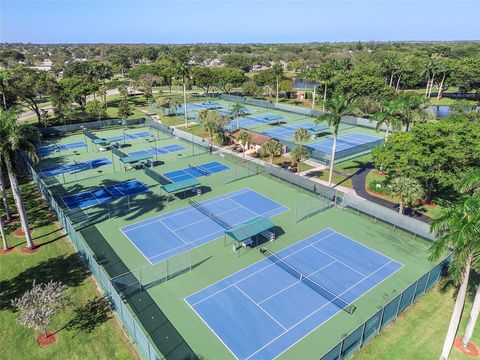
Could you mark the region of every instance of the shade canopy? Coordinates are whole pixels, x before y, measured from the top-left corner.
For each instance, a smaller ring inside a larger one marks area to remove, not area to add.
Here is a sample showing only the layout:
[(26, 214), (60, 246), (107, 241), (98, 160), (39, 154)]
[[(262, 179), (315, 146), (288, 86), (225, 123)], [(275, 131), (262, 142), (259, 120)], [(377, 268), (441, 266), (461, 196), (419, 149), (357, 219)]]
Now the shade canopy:
[(274, 223), (270, 219), (263, 217), (257, 217), (247, 221), (229, 229), (226, 233), (235, 240), (240, 242), (244, 240), (252, 237), (275, 227)]

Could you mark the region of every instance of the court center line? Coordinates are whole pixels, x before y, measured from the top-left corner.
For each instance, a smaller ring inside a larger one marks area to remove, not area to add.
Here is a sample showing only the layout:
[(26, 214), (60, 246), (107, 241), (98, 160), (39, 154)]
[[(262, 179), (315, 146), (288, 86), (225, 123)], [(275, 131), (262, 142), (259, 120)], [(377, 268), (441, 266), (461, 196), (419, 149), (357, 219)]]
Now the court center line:
[[(333, 303), (334, 302), (330, 301), (319, 308), (295, 324), (288, 328), (289, 329), (285, 332), (288, 332), (295, 327), (306, 320), (331, 303)], [(249, 356), (244, 360), (246, 360), (250, 358), (278, 339), (286, 333), (284, 333), (271, 340), (271, 341), (260, 348), (255, 352)], [(368, 277), (369, 276), (365, 277), (365, 278), (353, 285), (349, 288), (340, 294), (339, 296), (341, 296), (351, 289), (367, 279)], [(340, 307), (337, 312), (317, 326), (315, 329), (319, 326), (327, 321), (332, 317), (339, 313), (341, 309)], [(389, 264), (385, 264), (385, 265), (378, 269), (376, 270), (378, 271), (382, 268)], [(361, 296), (367, 292), (367, 291), (361, 294)], [(335, 298), (339, 298), (338, 296)], [(280, 356), (280, 354), (276, 356)], [(311, 332), (307, 333), (310, 334)]]
[(270, 314), (258, 304), (249, 296), (236, 285), (233, 285), (233, 287), (234, 287), (239, 291), (253, 303), (268, 316), (282, 328), (286, 332), (287, 330), (279, 321)]
[[(292, 284), (286, 287), (263, 300), (258, 303), (261, 304), (267, 301), (283, 292), (288, 289), (302, 282), (300, 279)], [(310, 277), (315, 274), (321, 271), (327, 267), (335, 263), (337, 261), (333, 261), (328, 264), (315, 271), (308, 275), (308, 277)]]
[[(261, 262), (265, 262), (267, 265), (240, 279), (209, 295), (193, 304), (191, 305), (196, 305), (212, 297), (234, 285), (246, 279), (251, 277), (264, 270), (271, 267), (276, 265), (270, 261), (267, 262), (268, 259), (265, 258), (251, 265), (252, 266)], [(242, 269), (235, 273), (230, 275), (215, 283), (209, 286), (217, 284), (241, 272), (246, 269)], [(303, 250), (310, 245), (306, 245), (299, 249), (284, 257), (283, 258), (285, 259)], [(204, 288), (189, 296), (190, 297), (195, 295), (206, 289)], [(334, 233), (324, 236), (328, 237), (334, 234)]]
[(311, 247), (331, 258), (333, 259), (344, 266), (361, 275), (365, 277), (365, 276), (369, 276), (366, 274), (364, 274), (358, 270), (357, 270), (350, 266), (345, 263), (334, 256), (316, 247), (315, 244), (311, 244)]

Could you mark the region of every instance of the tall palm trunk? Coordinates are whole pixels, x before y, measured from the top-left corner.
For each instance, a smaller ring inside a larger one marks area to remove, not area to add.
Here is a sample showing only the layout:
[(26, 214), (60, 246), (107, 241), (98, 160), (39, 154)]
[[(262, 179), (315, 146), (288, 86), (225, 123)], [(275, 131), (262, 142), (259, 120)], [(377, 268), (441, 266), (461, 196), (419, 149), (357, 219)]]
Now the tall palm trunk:
[(5, 210), (6, 216), (7, 221), (11, 221), (11, 212), (10, 207), (8, 201), (6, 189), (4, 181), (3, 174), (2, 166), (0, 163), (0, 190)]
[(184, 77), (183, 84), (183, 88), (184, 106), (184, 114), (185, 124), (185, 128), (188, 129), (188, 122), (187, 105), (186, 87), (186, 82)]
[(430, 85), (429, 94), (428, 92), (428, 97), (430, 97), (432, 92), (433, 86), (434, 84), (435, 74), (433, 74), (432, 77)]
[(7, 241), (7, 240), (3, 224), (3, 220), (0, 212), (0, 235), (2, 238), (3, 247), (4, 251), (7, 251), (9, 248)]
[(31, 237), (28, 220), (25, 210), (21, 193), (19, 187), (17, 178), (13, 168), (13, 165), (10, 158), (6, 157), (5, 161), (13, 195), (20, 218), (21, 223), (23, 231), (24, 231), (28, 249), (34, 249), (34, 245)]
[(454, 342), (458, 327), (461, 317), (466, 295), (470, 273), (472, 260), (472, 256), (469, 256), (467, 260), (463, 274), (462, 274), (460, 286), (455, 303), (448, 330), (445, 339), (441, 355), (440, 356), (440, 360), (448, 360), (449, 355)]
[(3, 105), (5, 111), (7, 108), (5, 93), (2, 92), (3, 101)]
[(279, 101), (279, 78), (277, 75), (276, 82), (276, 103), (280, 102)]
[(428, 75), (426, 87), (425, 92), (425, 96), (429, 95), (428, 94), (428, 92), (430, 84), (430, 75)]
[(462, 342), (462, 345), (466, 348), (469, 346), (476, 324), (480, 311), (480, 286), (477, 286), (476, 294), (468, 322)]
[(401, 79), (401, 75), (400, 75), (397, 80), (396, 87), (396, 92), (398, 92), (399, 88), (400, 81)]
[(324, 89), (323, 104), (322, 110), (325, 111), (325, 106), (327, 94), (327, 84), (325, 83)]
[(331, 187), (332, 183), (333, 172), (335, 156), (337, 143), (338, 131), (338, 126), (339, 125), (335, 126), (333, 143), (332, 150), (331, 160), (330, 164), (329, 175), (328, 186)]
[(440, 83), (438, 92), (437, 96), (437, 100), (440, 100), (442, 97), (443, 87), (446, 76), (446, 74), (444, 74)]
[(391, 87), (393, 83), (394, 73), (395, 72), (392, 72), (390, 77), (389, 86), (390, 87)]
[(314, 86), (313, 85), (312, 101), (312, 105), (311, 107), (313, 111), (315, 107), (316, 91), (316, 87)]

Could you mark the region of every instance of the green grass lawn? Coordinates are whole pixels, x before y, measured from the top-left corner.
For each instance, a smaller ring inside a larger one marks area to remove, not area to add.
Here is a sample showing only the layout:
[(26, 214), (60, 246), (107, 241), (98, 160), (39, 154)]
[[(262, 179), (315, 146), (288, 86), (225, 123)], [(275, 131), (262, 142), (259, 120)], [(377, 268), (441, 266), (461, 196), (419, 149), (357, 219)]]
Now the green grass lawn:
[[(388, 360), (405, 359), (428, 360), (435, 359), (439, 357), (447, 330), (454, 304), (455, 288), (446, 285), (446, 280), (443, 281), (422, 297), (396, 320), (376, 337), (367, 343), (365, 347), (353, 356), (353, 360), (372, 360), (377, 359)], [(472, 296), (467, 299), (458, 333), (459, 337), (463, 335), (472, 305)], [(472, 359), (453, 348), (450, 355), (450, 360)], [(473, 336), (473, 342), (480, 346), (480, 332), (477, 324), (477, 330)]]
[[(398, 198), (390, 195), (386, 194), (375, 193), (369, 190), (368, 185), (371, 181), (375, 180), (379, 180), (381, 181), (385, 179), (385, 176), (378, 174), (377, 170), (371, 170), (366, 178), (366, 187), (370, 194), (384, 199), (393, 203), (398, 204)], [(416, 210), (432, 218), (433, 218), (440, 214), (442, 208), (438, 205), (421, 205), (414, 210)]]
[[(1, 255), (0, 290), (0, 318), (1, 328), (0, 345), (3, 350), (2, 358), (6, 360), (29, 359), (113, 359), (136, 359), (137, 355), (124, 335), (120, 326), (106, 305), (92, 279), (84, 267), (82, 262), (62, 230), (58, 228), (33, 184), (27, 183), (21, 186), (32, 227), (34, 241), (42, 245), (36, 254), (23, 255), (20, 250), (25, 246), (24, 238), (16, 238), (10, 233), (19, 227), (18, 223), (7, 227), (9, 245), (16, 247), (7, 255)], [(72, 301), (72, 306), (65, 312), (55, 316), (49, 330), (57, 332), (58, 338), (56, 343), (44, 348), (38, 346), (36, 340), (37, 332), (23, 327), (16, 322), (17, 315), (10, 305), (10, 300), (21, 295), (30, 288), (34, 279), (38, 282), (61, 281), (69, 287), (67, 293)]]

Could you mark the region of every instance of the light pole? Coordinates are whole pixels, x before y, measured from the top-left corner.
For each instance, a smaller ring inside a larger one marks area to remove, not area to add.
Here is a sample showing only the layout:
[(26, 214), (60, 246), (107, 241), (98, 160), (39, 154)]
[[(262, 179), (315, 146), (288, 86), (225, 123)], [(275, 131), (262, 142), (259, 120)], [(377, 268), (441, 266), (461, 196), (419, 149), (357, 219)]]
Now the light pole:
[(84, 140), (86, 145), (86, 148), (87, 154), (89, 150), (88, 149), (89, 146), (88, 145), (86, 134), (86, 132), (85, 134), (86, 130), (85, 126), (82, 125), (81, 128), (84, 136)]

